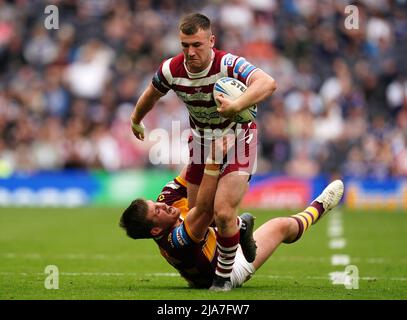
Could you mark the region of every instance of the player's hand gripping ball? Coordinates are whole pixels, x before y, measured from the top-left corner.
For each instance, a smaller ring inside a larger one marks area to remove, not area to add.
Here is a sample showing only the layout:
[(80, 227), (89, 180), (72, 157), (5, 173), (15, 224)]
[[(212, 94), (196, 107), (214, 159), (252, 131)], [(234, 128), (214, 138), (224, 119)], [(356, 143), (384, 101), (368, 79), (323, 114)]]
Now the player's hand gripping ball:
[[(216, 82), (213, 89), (213, 93), (215, 101), (218, 107), (222, 105), (216, 98), (220, 95), (229, 99), (234, 100), (238, 98), (247, 88), (245, 84), (238, 80), (233, 78), (227, 77), (223, 77)], [(244, 123), (253, 121), (256, 117), (257, 113), (257, 105), (254, 105), (236, 114), (231, 120), (238, 123)]]

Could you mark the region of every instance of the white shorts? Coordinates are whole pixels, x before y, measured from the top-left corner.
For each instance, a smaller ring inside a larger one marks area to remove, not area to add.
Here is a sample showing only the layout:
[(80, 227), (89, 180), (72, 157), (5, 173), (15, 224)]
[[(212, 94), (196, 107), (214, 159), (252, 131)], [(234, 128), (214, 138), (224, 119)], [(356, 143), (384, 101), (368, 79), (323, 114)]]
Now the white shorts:
[(243, 283), (250, 279), (255, 272), (255, 269), (252, 263), (247, 262), (239, 245), (238, 249), (236, 253), (235, 260), (233, 267), (233, 269), (231, 275), (231, 281), (234, 288), (242, 286)]

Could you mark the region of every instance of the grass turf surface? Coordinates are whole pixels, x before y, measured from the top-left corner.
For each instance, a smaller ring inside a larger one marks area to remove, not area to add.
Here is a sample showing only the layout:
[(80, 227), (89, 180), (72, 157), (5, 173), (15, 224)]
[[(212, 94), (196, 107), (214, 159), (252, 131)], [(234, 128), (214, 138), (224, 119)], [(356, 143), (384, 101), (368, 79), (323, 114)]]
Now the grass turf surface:
[[(300, 241), (290, 245), (282, 244), (273, 255), (244, 286), (227, 293), (214, 293), (207, 290), (188, 289), (186, 283), (160, 255), (156, 246), (152, 240), (130, 240), (118, 226), (121, 209), (103, 208), (82, 208), (72, 209), (50, 208), (0, 208), (0, 300), (53, 299), (133, 299), (150, 300), (197, 299), (212, 300), (247, 299), (251, 300), (322, 299), (407, 299), (407, 264), (406, 245), (407, 214), (402, 212), (357, 212), (339, 208), (309, 229)], [(333, 285), (329, 273), (344, 270), (344, 265), (331, 265), (332, 254), (348, 254), (351, 263), (359, 268), (359, 290), (349, 290), (340, 284)], [(346, 246), (342, 249), (330, 249), (328, 229), (334, 215), (342, 224)], [(57, 265), (59, 272), (59, 290), (49, 290), (44, 287), (46, 276), (44, 270), (47, 265)], [(256, 226), (273, 217), (294, 214), (293, 210), (280, 211), (250, 210), (257, 217)]]

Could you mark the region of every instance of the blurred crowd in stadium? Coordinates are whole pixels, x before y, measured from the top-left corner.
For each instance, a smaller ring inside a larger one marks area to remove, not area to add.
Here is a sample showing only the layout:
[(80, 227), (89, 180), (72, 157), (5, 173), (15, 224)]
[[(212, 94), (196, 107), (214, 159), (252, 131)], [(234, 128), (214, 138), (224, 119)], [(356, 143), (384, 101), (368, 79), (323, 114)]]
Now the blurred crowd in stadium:
[[(165, 58), (179, 53), (178, 19), (184, 12), (199, 11), (212, 18), (217, 48), (242, 56), (274, 77), (279, 85), (271, 100), (259, 105), (258, 118), (260, 142), (258, 171), (282, 173), (305, 177), (321, 174), (336, 174), (360, 177), (376, 177), (407, 176), (407, 0), (366, 0), (353, 3), (345, 0), (176, 0), (114, 0), (0, 1), (0, 162), (15, 171), (50, 170), (65, 168), (102, 168), (108, 170), (151, 167), (148, 155), (149, 145), (134, 138), (130, 128), (129, 115), (139, 95), (151, 79), (160, 62)], [(188, 128), (188, 116), (185, 108), (173, 94), (160, 101), (145, 120), (147, 128), (171, 128), (171, 120), (181, 120), (181, 128)], [(51, 3), (59, 8), (59, 30), (48, 30), (44, 27), (45, 7)], [(347, 4), (355, 4), (359, 10), (359, 29), (345, 29), (344, 22), (346, 17), (345, 8)]]

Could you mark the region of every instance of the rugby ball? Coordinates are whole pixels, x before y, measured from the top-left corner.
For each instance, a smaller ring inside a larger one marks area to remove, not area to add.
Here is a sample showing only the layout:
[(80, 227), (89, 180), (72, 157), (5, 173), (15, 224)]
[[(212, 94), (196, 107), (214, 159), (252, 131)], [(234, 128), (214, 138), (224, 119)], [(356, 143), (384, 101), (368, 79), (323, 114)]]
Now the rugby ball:
[[(215, 101), (217, 106), (221, 106), (220, 105), (216, 98), (219, 94), (229, 99), (234, 100), (240, 96), (247, 88), (245, 84), (238, 80), (234, 78), (227, 77), (223, 77), (216, 81), (213, 89), (213, 93)], [(239, 123), (244, 123), (253, 121), (256, 117), (257, 113), (257, 105), (254, 105), (238, 113), (232, 120), (233, 121)]]

